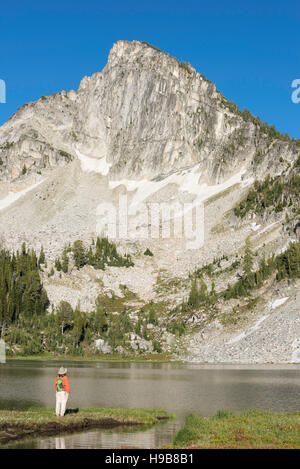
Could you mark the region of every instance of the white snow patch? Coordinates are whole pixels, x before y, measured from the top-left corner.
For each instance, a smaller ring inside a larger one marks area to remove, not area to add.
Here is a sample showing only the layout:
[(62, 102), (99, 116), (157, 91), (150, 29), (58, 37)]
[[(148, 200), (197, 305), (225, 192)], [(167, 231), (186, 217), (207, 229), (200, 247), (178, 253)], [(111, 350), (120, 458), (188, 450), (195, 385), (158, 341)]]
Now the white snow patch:
[(263, 316), (255, 323), (255, 325), (251, 328), (250, 328), (249, 332), (253, 332), (253, 331), (258, 329), (259, 328), (261, 323), (267, 318), (267, 315)]
[(37, 182), (39, 183), (34, 184), (23, 190), (16, 192), (10, 191), (6, 197), (0, 200), (0, 210), (2, 210), (6, 208), (12, 204), (21, 197), (42, 183), (45, 179), (44, 180)]
[(257, 231), (261, 226), (262, 225), (257, 225), (256, 222), (253, 222), (251, 225), (252, 232), (253, 231)]
[(278, 299), (273, 302), (272, 301), (271, 308), (274, 309), (280, 306), (285, 303), (288, 299), (290, 297), (286, 297), (284, 298)]
[(230, 340), (225, 344), (230, 345), (237, 342), (246, 337), (246, 332), (244, 332), (242, 333)]
[[(261, 230), (257, 235), (261, 235), (263, 233), (267, 231), (273, 226), (277, 224), (278, 224), (278, 222), (274, 222), (270, 224)], [(261, 226), (260, 224), (259, 226)]]
[[(246, 331), (231, 339), (225, 344), (230, 345), (239, 341), (253, 333), (255, 330), (259, 329), (260, 325), (264, 322), (268, 315), (264, 315), (250, 328)], [(285, 297), (285, 298), (278, 299), (271, 303), (271, 308), (274, 309), (285, 303), (289, 297)]]
[(254, 177), (251, 177), (247, 179), (241, 181), (241, 186), (244, 188), (249, 186), (252, 185), (255, 180)]
[(110, 170), (111, 164), (107, 163), (107, 162), (105, 157), (99, 158), (95, 158), (89, 157), (81, 153), (79, 150), (75, 149), (75, 151), (81, 163), (81, 167), (84, 172), (94, 172), (99, 173), (104, 176), (106, 176)]
[(248, 329), (249, 330), (242, 333), (230, 340), (225, 344), (230, 345), (234, 343), (235, 343), (248, 336), (260, 327), (261, 323), (269, 316), (266, 315), (264, 316), (262, 316), (255, 324), (255, 325)]
[(109, 181), (109, 188), (112, 189), (113, 189), (121, 185), (123, 185), (126, 187), (127, 191), (133, 191), (135, 190), (143, 184), (147, 183), (149, 181), (145, 179), (138, 181), (139, 180), (135, 180), (121, 179), (123, 180), (113, 181)]
[(172, 174), (159, 181), (152, 181), (145, 179), (139, 181), (124, 179), (117, 181), (109, 181), (109, 187), (113, 189), (120, 185), (124, 185), (128, 191), (132, 191), (136, 190), (136, 193), (134, 194), (130, 208), (132, 210), (150, 196), (169, 184), (177, 184), (179, 191), (189, 193), (196, 196), (191, 208), (199, 205), (209, 198), (223, 191), (237, 183), (240, 183), (243, 175), (245, 171), (243, 170), (233, 176), (224, 183), (210, 186), (205, 183), (200, 184), (198, 183), (201, 173), (198, 171), (199, 167), (199, 163), (190, 170), (182, 170)]

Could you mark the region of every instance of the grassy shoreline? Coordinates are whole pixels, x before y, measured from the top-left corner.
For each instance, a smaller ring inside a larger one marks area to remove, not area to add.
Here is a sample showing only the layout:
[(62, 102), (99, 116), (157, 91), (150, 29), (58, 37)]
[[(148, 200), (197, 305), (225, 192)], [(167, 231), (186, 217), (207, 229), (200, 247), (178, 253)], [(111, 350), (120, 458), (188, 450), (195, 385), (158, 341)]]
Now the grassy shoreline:
[(32, 408), (25, 411), (7, 410), (0, 410), (0, 446), (13, 441), (28, 437), (47, 436), (51, 436), (63, 433), (69, 433), (87, 430), (92, 428), (105, 429), (109, 429), (119, 427), (127, 427), (148, 428), (162, 421), (169, 419), (174, 418), (174, 414), (160, 410), (132, 409), (87, 408), (82, 409), (76, 414), (69, 414), (62, 418), (56, 417), (54, 409)]
[[(121, 355), (86, 356), (86, 357), (79, 356), (57, 355), (56, 356), (44, 354), (42, 355), (27, 355), (23, 356), (19, 355), (6, 357), (6, 362), (15, 361), (47, 361), (63, 363), (74, 362), (82, 362), (93, 363), (100, 362), (141, 363), (161, 363), (194, 364), (182, 359), (178, 359), (157, 354), (144, 357), (139, 357), (129, 356), (125, 357)], [(211, 366), (222, 366), (235, 367), (236, 365), (246, 367), (271, 367), (275, 366), (284, 367), (290, 366), (295, 367), (299, 366), (300, 362), (284, 362), (248, 363), (244, 363), (218, 362), (214, 363), (208, 362), (197, 362), (196, 365)]]
[(188, 416), (185, 420), (184, 426), (177, 434), (174, 439), (174, 448), (215, 449), (300, 449), (300, 412), (273, 413), (269, 411), (249, 410), (238, 414), (234, 414), (220, 410), (215, 416), (206, 418), (193, 415)]
[(158, 363), (183, 362), (178, 360), (174, 359), (170, 356), (162, 354), (149, 355), (144, 357), (128, 356), (116, 355), (86, 356), (76, 356), (60, 355), (43, 354), (41, 355), (27, 355), (23, 356), (19, 355), (13, 356), (7, 356), (6, 359), (7, 362), (12, 361), (46, 361), (77, 362), (136, 362), (145, 363), (149, 362)]
[[(214, 417), (201, 417), (194, 415), (186, 417), (184, 425), (178, 432), (170, 449), (300, 449), (300, 412), (273, 413), (269, 411), (250, 410), (235, 414), (220, 410)], [(94, 428), (105, 429), (129, 428), (139, 430), (149, 428), (157, 423), (176, 417), (171, 413), (160, 410), (91, 408), (80, 409), (79, 414), (70, 414), (62, 418), (56, 418), (53, 409), (32, 408), (25, 411), (16, 411), (0, 410), (0, 447), (5, 448), (6, 444), (25, 438), (44, 437), (83, 431)]]

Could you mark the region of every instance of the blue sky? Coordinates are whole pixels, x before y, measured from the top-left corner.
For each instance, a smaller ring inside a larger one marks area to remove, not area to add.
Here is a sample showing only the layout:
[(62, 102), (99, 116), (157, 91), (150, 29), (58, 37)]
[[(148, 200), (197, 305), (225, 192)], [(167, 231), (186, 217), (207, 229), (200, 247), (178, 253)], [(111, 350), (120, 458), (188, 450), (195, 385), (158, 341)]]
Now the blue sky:
[(233, 0), (197, 1), (125, 1), (116, 0), (109, 2), (86, 0), (80, 2), (66, 0), (46, 2), (19, 0), (12, 2), (2, 2), (0, 12), (0, 79), (5, 80), (7, 89), (6, 104), (0, 104), (0, 126), (24, 103), (61, 90), (77, 89), (82, 77), (101, 70), (105, 66), (110, 48), (119, 39), (147, 41), (181, 60), (188, 61), (201, 73), (214, 82), (219, 90), (230, 100), (234, 100), (241, 109), (246, 108), (263, 120), (275, 125), (282, 132), (289, 132), (292, 137), (300, 138), (300, 104), (293, 104), (291, 98), (292, 91), (291, 82), (300, 78), (300, 1), (237, 1)]

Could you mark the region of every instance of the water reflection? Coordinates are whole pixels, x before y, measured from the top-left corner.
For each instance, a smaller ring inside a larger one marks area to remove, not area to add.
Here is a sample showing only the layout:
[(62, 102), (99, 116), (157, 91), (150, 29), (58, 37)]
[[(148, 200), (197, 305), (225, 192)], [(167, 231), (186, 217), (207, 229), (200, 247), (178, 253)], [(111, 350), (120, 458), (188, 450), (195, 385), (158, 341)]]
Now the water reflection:
[(65, 437), (61, 436), (63, 437), (56, 437), (55, 440), (55, 449), (66, 449)]
[(56, 437), (49, 437), (16, 442), (11, 443), (8, 447), (15, 449), (23, 449), (27, 448), (36, 449), (70, 449), (75, 448), (79, 449), (98, 448), (106, 449), (129, 448), (157, 448), (167, 444), (171, 444), (175, 435), (181, 426), (181, 422), (176, 420), (160, 424), (149, 429), (142, 431), (134, 429), (130, 430), (127, 428), (110, 430), (94, 430), (78, 433), (61, 435)]

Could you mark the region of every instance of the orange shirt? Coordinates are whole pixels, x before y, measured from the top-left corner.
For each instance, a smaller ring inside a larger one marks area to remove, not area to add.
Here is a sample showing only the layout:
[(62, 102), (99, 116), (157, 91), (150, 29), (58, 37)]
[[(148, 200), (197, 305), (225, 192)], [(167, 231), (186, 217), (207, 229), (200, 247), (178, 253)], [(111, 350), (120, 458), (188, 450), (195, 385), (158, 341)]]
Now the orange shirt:
[[(63, 390), (69, 394), (70, 392), (69, 387), (69, 383), (68, 379), (66, 375), (64, 375), (63, 378)], [(56, 392), (56, 384), (58, 377), (58, 375), (55, 379), (54, 384), (54, 388)]]

